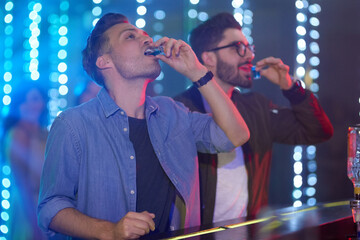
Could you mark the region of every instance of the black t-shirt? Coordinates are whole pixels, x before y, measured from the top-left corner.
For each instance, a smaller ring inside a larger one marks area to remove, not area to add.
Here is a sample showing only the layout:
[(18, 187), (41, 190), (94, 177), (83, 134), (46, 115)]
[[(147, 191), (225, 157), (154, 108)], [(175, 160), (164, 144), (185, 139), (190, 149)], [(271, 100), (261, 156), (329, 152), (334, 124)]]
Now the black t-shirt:
[(155, 214), (155, 219), (154, 219), (156, 230), (150, 233), (156, 233), (168, 231), (170, 222), (169, 220), (171, 216), (174, 204), (175, 196), (175, 188), (161, 166), (159, 161), (155, 153), (149, 137), (146, 120), (144, 119), (138, 119), (129, 117), (130, 139), (133, 144), (135, 151), (136, 158), (137, 202), (136, 211), (139, 212), (147, 211)]

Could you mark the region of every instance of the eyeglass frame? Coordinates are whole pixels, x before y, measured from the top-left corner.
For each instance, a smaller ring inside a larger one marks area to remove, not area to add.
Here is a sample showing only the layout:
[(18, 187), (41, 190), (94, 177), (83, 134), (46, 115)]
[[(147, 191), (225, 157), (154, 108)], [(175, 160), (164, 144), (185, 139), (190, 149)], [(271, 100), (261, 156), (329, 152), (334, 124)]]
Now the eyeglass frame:
[[(238, 54), (240, 57), (244, 57), (246, 54), (246, 49), (248, 49), (253, 53), (251, 54), (255, 54), (255, 45), (245, 44), (243, 42), (239, 41), (238, 42), (234, 42), (230, 44), (221, 47), (217, 47), (209, 50), (207, 51), (217, 51), (226, 48), (232, 47), (236, 47), (236, 50)], [(245, 47), (243, 56), (241, 55), (239, 51), (242, 44)]]

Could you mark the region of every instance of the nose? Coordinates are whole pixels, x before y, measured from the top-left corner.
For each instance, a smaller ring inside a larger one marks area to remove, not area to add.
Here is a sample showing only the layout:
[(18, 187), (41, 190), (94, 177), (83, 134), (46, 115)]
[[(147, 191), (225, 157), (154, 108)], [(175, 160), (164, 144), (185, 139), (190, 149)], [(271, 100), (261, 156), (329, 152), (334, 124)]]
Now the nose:
[(254, 59), (255, 55), (255, 54), (251, 49), (247, 48), (244, 58), (248, 61), (252, 61)]
[(144, 40), (144, 45), (148, 45), (152, 43), (153, 43), (153, 39), (148, 35), (144, 35), (144, 39), (143, 42)]

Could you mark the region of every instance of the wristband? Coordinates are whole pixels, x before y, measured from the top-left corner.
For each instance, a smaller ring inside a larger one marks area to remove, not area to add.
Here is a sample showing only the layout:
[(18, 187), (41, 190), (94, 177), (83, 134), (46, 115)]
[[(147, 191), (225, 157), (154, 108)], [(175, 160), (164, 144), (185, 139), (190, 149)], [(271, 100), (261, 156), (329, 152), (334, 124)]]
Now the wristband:
[(284, 96), (289, 100), (291, 104), (298, 104), (302, 102), (306, 97), (306, 92), (304, 88), (303, 88), (300, 80), (295, 80), (292, 87), (290, 89), (286, 90), (282, 90)]
[(202, 77), (197, 81), (192, 83), (198, 88), (199, 88), (204, 85), (208, 83), (213, 77), (214, 76), (212, 72), (210, 71), (209, 71)]

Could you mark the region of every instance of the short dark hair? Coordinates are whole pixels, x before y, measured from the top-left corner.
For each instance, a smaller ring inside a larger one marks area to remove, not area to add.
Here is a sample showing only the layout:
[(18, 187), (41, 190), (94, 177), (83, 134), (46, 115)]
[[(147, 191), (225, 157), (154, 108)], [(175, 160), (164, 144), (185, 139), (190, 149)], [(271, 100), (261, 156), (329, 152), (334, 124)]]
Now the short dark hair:
[(82, 53), (82, 58), (83, 56), (82, 63), (84, 69), (91, 78), (99, 85), (104, 86), (104, 80), (102, 74), (98, 70), (96, 63), (97, 58), (99, 57), (108, 46), (108, 42), (109, 40), (108, 35), (104, 34), (108, 29), (117, 24), (122, 23), (127, 23), (129, 22), (126, 16), (118, 13), (107, 13), (99, 19), (99, 20), (96, 24), (87, 40), (87, 44)]
[(189, 40), (191, 46), (198, 58), (201, 63), (204, 61), (201, 58), (202, 53), (216, 47), (218, 43), (222, 40), (224, 31), (230, 28), (235, 28), (241, 30), (242, 28), (240, 24), (236, 20), (232, 14), (225, 12), (216, 15), (206, 21), (195, 28), (191, 31)]

